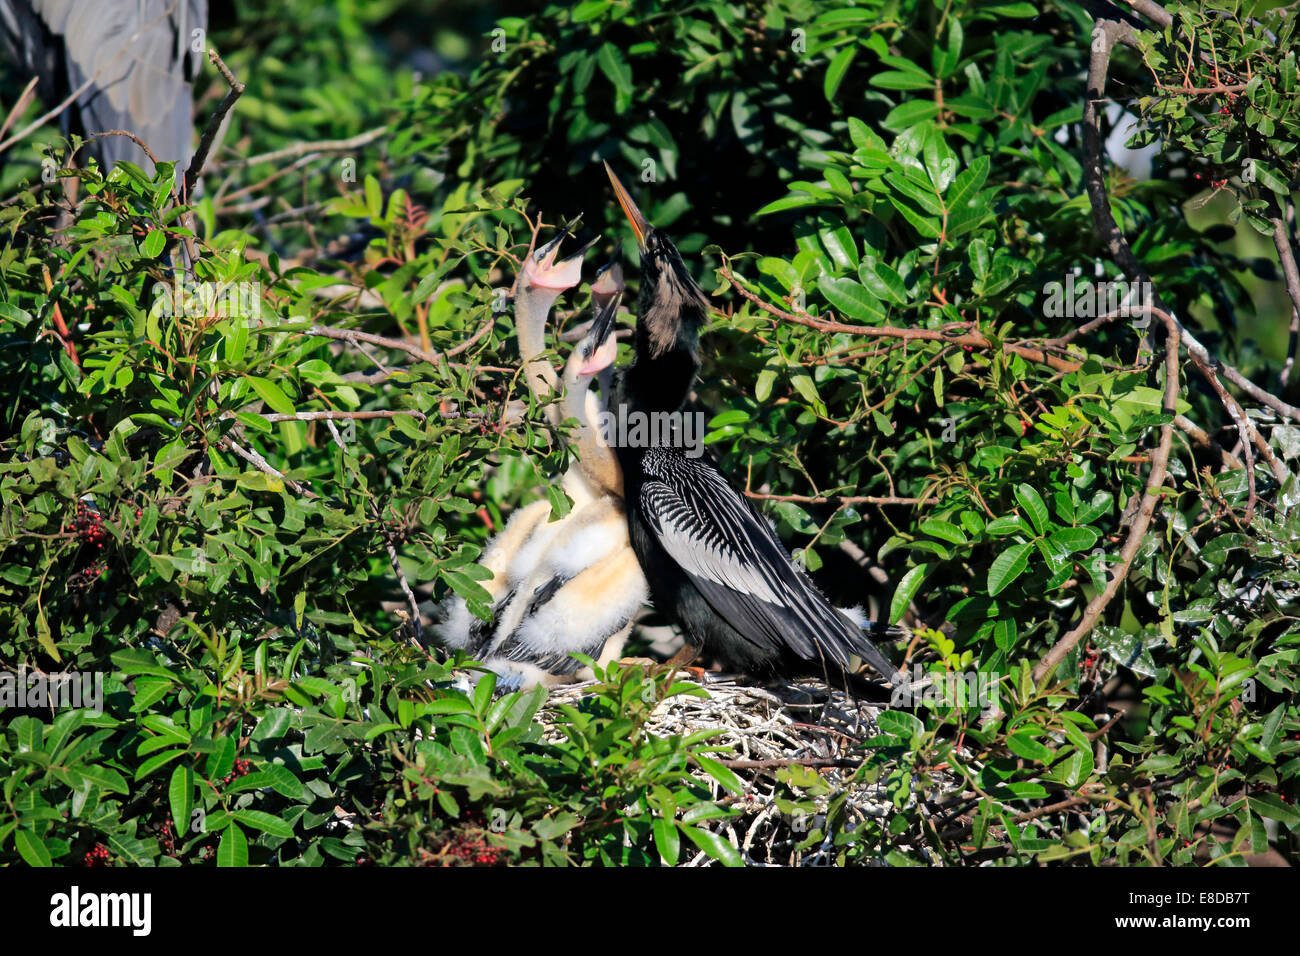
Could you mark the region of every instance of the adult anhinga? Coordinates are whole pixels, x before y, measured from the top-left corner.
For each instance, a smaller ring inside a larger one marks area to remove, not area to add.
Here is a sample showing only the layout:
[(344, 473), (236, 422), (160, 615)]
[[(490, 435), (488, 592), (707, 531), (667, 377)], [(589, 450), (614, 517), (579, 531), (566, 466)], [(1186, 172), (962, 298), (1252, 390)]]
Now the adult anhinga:
[[(564, 485), (575, 506), (564, 518), (550, 522), (547, 502), (536, 502), (517, 512), (489, 547), (482, 563), (494, 573), (484, 585), (493, 598), (493, 620), (487, 623), (470, 614), (462, 599), (454, 598), (441, 631), (446, 644), (463, 649), (497, 673), (501, 690), (517, 689), (539, 683), (551, 685), (580, 676), (581, 664), (570, 654), (581, 651), (603, 663), (619, 653), (638, 609), (647, 597), (647, 585), (629, 543), (618, 462), (594, 426), (602, 405), (589, 389), (594, 376), (611, 366), (618, 349), (612, 330), (622, 293), (621, 272), (616, 267), (604, 269), (591, 289), (596, 316), (586, 336), (577, 344), (565, 366), (563, 402), (546, 410), (553, 422), (573, 418), (579, 423), (572, 436), (580, 457), (565, 474)], [(580, 279), (581, 252), (557, 264), (554, 259), (563, 234), (524, 263), (516, 306), (517, 325), (528, 384), (537, 398), (545, 400), (559, 381), (543, 358), (545, 324), (555, 297)]]
[[(768, 522), (727, 482), (707, 456), (689, 457), (678, 441), (663, 447), (616, 447), (623, 473), (630, 539), (648, 581), (653, 605), (681, 629), (690, 648), (706, 649), (729, 667), (763, 675), (846, 671), (851, 655), (857, 655), (890, 683), (898, 671), (866, 636), (872, 632), (889, 638), (902, 630), (859, 624), (831, 605), (790, 557)], [(610, 406), (628, 417), (678, 412), (684, 405), (698, 368), (698, 336), (711, 308), (706, 297), (688, 271), (672, 241), (647, 221), (606, 163), (617, 198), (634, 231), (642, 256), (634, 364), (618, 373)]]

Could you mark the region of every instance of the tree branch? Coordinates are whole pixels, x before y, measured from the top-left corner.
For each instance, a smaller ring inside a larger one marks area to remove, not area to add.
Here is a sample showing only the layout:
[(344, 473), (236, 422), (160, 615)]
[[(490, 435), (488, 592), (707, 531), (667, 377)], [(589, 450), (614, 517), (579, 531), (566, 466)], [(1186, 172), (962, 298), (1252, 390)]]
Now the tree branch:
[[(906, 328), (887, 326), (864, 326), (848, 324), (785, 311), (765, 301), (744, 287), (725, 263), (718, 271), (728, 279), (741, 296), (764, 311), (780, 319), (827, 333), (842, 333), (871, 337), (886, 337), (909, 341), (936, 341), (986, 351), (994, 348), (994, 344), (982, 334), (975, 332), (960, 333), (940, 329)], [(1081, 364), (1053, 355), (1043, 349), (1016, 343), (1002, 343), (1001, 350), (1006, 353), (1018, 355), (1029, 361), (1046, 365), (1057, 371), (1068, 372), (1076, 371)]]
[[(1152, 456), (1151, 468), (1145, 491), (1121, 552), (1120, 561), (1106, 587), (1088, 603), (1078, 624), (1060, 639), (1035, 666), (1032, 672), (1033, 679), (1040, 687), (1082, 638), (1090, 632), (1119, 589), (1142, 542), (1155, 510), (1166, 475), (1167, 464), (1172, 444), (1172, 420), (1161, 427), (1160, 442)], [(1172, 416), (1175, 412), (1179, 388), (1179, 324), (1167, 313), (1161, 312), (1160, 316), (1166, 327), (1164, 411)]]
[(245, 92), (245, 85), (238, 81), (218, 54), (214, 47), (208, 50), (208, 59), (219, 71), (228, 84), (229, 90), (210, 118), (185, 174), (183, 192), (185, 201), (189, 201), (194, 187), (206, 164), (207, 157), (221, 124), (237, 99)]

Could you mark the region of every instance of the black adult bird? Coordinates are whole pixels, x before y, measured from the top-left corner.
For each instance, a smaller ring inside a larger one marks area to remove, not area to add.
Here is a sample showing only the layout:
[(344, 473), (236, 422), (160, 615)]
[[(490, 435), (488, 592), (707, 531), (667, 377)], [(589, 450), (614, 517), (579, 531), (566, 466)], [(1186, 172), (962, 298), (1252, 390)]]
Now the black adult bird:
[[(833, 668), (845, 672), (854, 653), (892, 683), (897, 670), (867, 637), (869, 631), (890, 638), (906, 631), (872, 624), (861, 626), (830, 604), (791, 558), (767, 521), (733, 488), (706, 456), (689, 457), (680, 440), (654, 447), (616, 447), (623, 472), (630, 540), (648, 581), (653, 605), (682, 630), (690, 647), (707, 650), (729, 667), (759, 674), (827, 673)], [(672, 241), (646, 220), (606, 163), (617, 198), (636, 235), (642, 258), (634, 364), (619, 372), (610, 406), (629, 418), (681, 411), (698, 369), (698, 338), (711, 306), (688, 271)]]

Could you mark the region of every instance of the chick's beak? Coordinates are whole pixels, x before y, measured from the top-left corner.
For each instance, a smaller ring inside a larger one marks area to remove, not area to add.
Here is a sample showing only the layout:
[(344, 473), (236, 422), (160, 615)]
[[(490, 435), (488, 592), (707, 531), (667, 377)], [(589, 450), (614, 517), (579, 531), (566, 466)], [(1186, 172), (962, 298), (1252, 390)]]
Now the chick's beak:
[(606, 161), (605, 168), (614, 190), (619, 203), (629, 221), (636, 236), (639, 248), (643, 251), (646, 247), (646, 238), (652, 226), (642, 214), (627, 191), (615, 175)]
[(587, 347), (591, 350), (580, 371), (581, 375), (593, 375), (613, 363), (617, 355), (617, 339), (613, 334), (614, 322), (622, 297), (621, 291), (612, 296), (609, 301), (598, 308), (597, 313), (587, 337)]
[(591, 286), (592, 299), (597, 310), (607, 303), (611, 297), (620, 293), (626, 288), (621, 267), (616, 259), (599, 269)]
[(561, 244), (580, 220), (574, 219), (553, 239), (536, 250), (524, 264), (525, 281), (530, 285), (559, 290), (571, 288), (581, 282), (581, 268), (584, 255), (601, 237), (597, 236), (583, 245), (568, 257), (558, 262), (556, 258)]

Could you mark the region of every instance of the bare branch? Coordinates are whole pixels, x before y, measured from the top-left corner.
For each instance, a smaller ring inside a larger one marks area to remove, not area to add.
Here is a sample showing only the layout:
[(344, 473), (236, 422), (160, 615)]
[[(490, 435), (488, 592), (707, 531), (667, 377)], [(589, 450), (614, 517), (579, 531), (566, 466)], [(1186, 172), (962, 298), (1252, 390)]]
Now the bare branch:
[(783, 495), (754, 492), (747, 489), (744, 494), (751, 499), (813, 504), (858, 505), (862, 504), (879, 505), (897, 505), (908, 506), (921, 504), (923, 499), (908, 497), (882, 496), (823, 496)]
[[(1091, 631), (1127, 576), (1129, 568), (1142, 542), (1156, 507), (1166, 475), (1167, 464), (1172, 444), (1172, 420), (1161, 427), (1160, 441), (1152, 456), (1151, 468), (1145, 491), (1121, 552), (1119, 562), (1105, 588), (1088, 603), (1078, 624), (1062, 637), (1035, 666), (1032, 672), (1033, 679), (1040, 686), (1085, 635)], [(1166, 327), (1164, 411), (1172, 416), (1175, 412), (1179, 388), (1179, 325), (1170, 315), (1161, 312), (1161, 317)]]
[(287, 477), (267, 462), (265, 458), (255, 451), (244, 448), (227, 436), (223, 441), (225, 445), (237, 455), (265, 474), (282, 482), (288, 488), (296, 493), (305, 497), (318, 497), (315, 493), (303, 485)]
[[(740, 295), (764, 311), (781, 319), (826, 333), (842, 333), (872, 337), (886, 337), (909, 341), (933, 341), (987, 351), (995, 346), (979, 332), (958, 332), (954, 330), (853, 325), (789, 312), (772, 305), (746, 289), (725, 263), (718, 271), (728, 279)], [(1002, 352), (1018, 355), (1029, 361), (1046, 365), (1057, 371), (1072, 372), (1080, 368), (1080, 363), (1063, 359), (1043, 349), (1017, 343), (1004, 343), (1001, 347)]]
[(223, 165), (249, 166), (261, 163), (276, 162), (285, 159), (296, 158), (314, 152), (339, 152), (359, 148), (369, 144), (389, 131), (387, 126), (382, 126), (350, 138), (346, 139), (296, 143), (276, 150), (246, 158), (232, 161)]
[(223, 121), (235, 102), (244, 93), (245, 85), (236, 79), (214, 48), (208, 50), (209, 61), (216, 66), (228, 84), (229, 90), (210, 118), (185, 174), (183, 192), (186, 202), (191, 196), (195, 185), (206, 164), (209, 151)]

